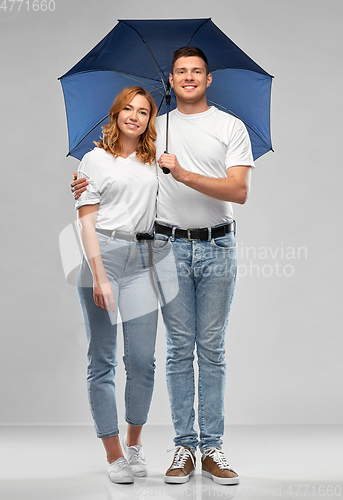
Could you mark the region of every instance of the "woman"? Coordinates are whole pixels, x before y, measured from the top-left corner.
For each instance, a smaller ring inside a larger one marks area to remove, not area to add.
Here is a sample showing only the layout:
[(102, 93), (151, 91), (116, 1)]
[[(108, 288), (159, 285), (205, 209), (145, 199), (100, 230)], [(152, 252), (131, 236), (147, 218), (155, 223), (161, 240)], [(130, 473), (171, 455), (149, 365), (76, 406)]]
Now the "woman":
[[(139, 86), (122, 90), (115, 100), (109, 113), (110, 123), (103, 127), (103, 137), (96, 147), (84, 156), (78, 170), (78, 177), (85, 177), (88, 182), (87, 189), (76, 202), (80, 232), (84, 253), (78, 275), (78, 293), (85, 323), (88, 342), (88, 395), (97, 435), (103, 442), (107, 455), (110, 479), (114, 482), (133, 482), (133, 476), (145, 476), (147, 472), (141, 442), (142, 425), (146, 422), (153, 390), (155, 361), (154, 353), (157, 323), (157, 299), (152, 278), (149, 247), (152, 239), (157, 187), (156, 167), (154, 163), (156, 133), (154, 123), (157, 111), (156, 106), (149, 93)], [(114, 378), (116, 363), (118, 308), (123, 322), (124, 348), (124, 361), (126, 372), (125, 405), (125, 416), (128, 426), (123, 445), (127, 460), (124, 456), (119, 437)]]

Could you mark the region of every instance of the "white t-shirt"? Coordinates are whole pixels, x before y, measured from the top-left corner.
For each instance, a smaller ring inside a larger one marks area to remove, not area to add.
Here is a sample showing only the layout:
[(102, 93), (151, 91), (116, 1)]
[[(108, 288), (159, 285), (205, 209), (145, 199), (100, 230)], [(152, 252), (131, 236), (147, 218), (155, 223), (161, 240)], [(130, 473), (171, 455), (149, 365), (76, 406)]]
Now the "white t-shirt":
[(84, 205), (99, 204), (97, 216), (96, 228), (132, 232), (152, 232), (156, 213), (156, 204), (157, 182), (156, 167), (141, 162), (134, 153), (127, 158), (116, 157), (102, 149), (97, 147), (85, 155), (80, 163), (78, 170), (78, 178), (85, 177), (89, 183), (86, 191), (82, 193), (75, 205), (76, 209)]
[[(213, 178), (223, 178), (227, 176), (226, 168), (239, 165), (254, 166), (249, 135), (242, 121), (213, 107), (204, 112), (190, 115), (182, 114), (176, 109), (169, 114), (169, 130), (168, 153), (176, 155), (181, 166), (189, 171)], [(233, 220), (232, 203), (215, 199), (199, 192), (174, 180), (171, 174), (166, 175), (158, 168), (159, 187), (157, 203), (157, 218), (159, 222), (183, 228), (210, 227)], [(158, 159), (165, 149), (166, 141), (166, 114), (156, 119), (157, 138), (156, 145), (157, 149), (156, 158)]]

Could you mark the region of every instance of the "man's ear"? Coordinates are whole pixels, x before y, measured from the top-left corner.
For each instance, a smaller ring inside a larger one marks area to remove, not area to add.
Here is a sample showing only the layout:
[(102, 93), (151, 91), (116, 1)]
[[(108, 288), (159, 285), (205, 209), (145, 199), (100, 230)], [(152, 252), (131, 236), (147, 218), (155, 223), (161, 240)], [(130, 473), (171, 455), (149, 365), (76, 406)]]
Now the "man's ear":
[(209, 87), (211, 85), (212, 81), (212, 75), (210, 72), (207, 76), (207, 82), (206, 87)]
[(172, 88), (173, 88), (173, 75), (171, 74), (169, 74), (169, 81)]

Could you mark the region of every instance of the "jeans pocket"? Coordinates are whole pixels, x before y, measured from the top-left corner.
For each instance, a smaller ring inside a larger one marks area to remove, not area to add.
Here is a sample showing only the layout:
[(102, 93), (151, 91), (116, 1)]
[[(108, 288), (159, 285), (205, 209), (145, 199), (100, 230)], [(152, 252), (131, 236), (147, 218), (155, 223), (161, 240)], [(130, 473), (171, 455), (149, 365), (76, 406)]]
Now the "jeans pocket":
[(234, 250), (236, 247), (236, 241), (235, 237), (234, 232), (230, 232), (223, 236), (218, 237), (211, 240), (211, 245), (212, 245), (217, 248), (219, 248), (223, 250)]
[(159, 234), (155, 234), (155, 236), (153, 242), (153, 246), (154, 250), (160, 250), (165, 248), (168, 244), (170, 242), (169, 237)]
[(99, 244), (102, 247), (108, 244), (110, 240), (110, 237), (97, 232), (96, 233), (98, 238)]

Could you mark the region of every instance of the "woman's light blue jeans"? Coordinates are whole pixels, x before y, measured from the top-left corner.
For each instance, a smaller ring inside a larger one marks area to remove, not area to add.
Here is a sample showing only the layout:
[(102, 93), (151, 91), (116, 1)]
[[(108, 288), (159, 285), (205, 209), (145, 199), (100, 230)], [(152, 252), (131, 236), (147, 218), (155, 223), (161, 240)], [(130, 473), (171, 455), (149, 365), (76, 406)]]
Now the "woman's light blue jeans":
[(155, 364), (154, 354), (157, 325), (157, 297), (152, 277), (150, 241), (129, 241), (112, 238), (97, 233), (100, 245), (101, 255), (108, 278), (112, 285), (116, 310), (113, 314), (95, 305), (93, 295), (93, 280), (87, 261), (83, 255), (78, 274), (78, 293), (84, 319), (88, 343), (88, 374), (87, 379), (89, 402), (98, 438), (105, 438), (119, 434), (115, 389), (115, 371), (116, 367), (118, 308), (122, 319), (124, 342), (124, 361), (126, 373), (125, 402), (125, 419), (130, 424), (138, 426), (146, 423), (153, 391)]
[[(203, 240), (190, 241), (184, 238), (174, 238), (159, 234), (155, 235), (153, 258), (155, 277), (162, 305), (162, 312), (166, 330), (167, 351), (166, 368), (167, 384), (175, 433), (174, 442), (176, 446), (188, 446), (194, 451), (198, 445), (201, 451), (211, 447), (221, 448), (224, 429), (224, 403), (226, 374), (225, 353), (225, 334), (234, 290), (237, 266), (235, 236), (233, 232), (207, 242)], [(195, 396), (194, 357), (196, 347), (199, 372), (198, 381), (198, 410), (199, 438), (194, 426), (195, 420), (194, 400)], [(178, 292), (173, 299), (167, 301), (169, 287), (176, 288), (175, 279), (178, 279)], [(177, 278), (173, 279), (172, 264), (174, 258)]]

